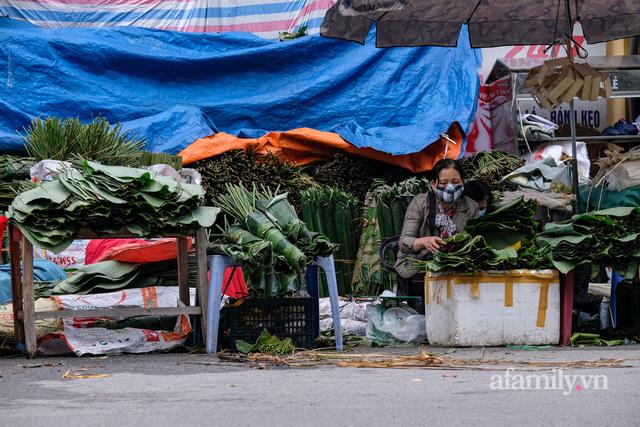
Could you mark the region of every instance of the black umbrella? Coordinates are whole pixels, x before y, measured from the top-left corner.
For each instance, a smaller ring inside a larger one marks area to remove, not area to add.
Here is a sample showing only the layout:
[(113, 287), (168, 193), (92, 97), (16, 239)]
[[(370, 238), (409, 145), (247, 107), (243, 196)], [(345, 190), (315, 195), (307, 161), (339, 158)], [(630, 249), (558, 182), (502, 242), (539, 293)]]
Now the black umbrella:
[[(339, 0), (325, 15), (320, 35), (364, 43), (372, 23), (376, 22), (376, 42), (378, 47), (409, 46), (453, 46), (457, 44), (462, 24), (468, 25), (469, 36), (472, 47), (486, 47), (539, 44), (551, 45), (565, 38), (569, 44), (575, 22), (581, 23), (585, 38), (590, 44), (640, 35), (640, 0)], [(576, 155), (575, 119), (571, 100), (571, 125), (573, 158), (572, 171), (575, 195), (579, 196)]]

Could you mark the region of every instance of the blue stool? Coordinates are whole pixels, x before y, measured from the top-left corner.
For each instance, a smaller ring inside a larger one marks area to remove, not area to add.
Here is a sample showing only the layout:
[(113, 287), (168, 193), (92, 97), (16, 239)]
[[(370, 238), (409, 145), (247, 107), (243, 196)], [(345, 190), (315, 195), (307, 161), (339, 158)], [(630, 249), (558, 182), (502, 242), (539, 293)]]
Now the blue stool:
[[(217, 351), (218, 337), (221, 303), (222, 286), (225, 269), (230, 266), (237, 265), (231, 257), (219, 255), (208, 256), (209, 265), (210, 279), (208, 306), (208, 315), (206, 339), (206, 353), (213, 353)], [(326, 257), (318, 257), (313, 263), (323, 269), (326, 274), (332, 311), (333, 323), (336, 340), (336, 351), (343, 351), (343, 344), (340, 315), (340, 309), (338, 295), (338, 289), (333, 255)]]
[(617, 306), (616, 302), (617, 298), (617, 285), (625, 279), (620, 275), (614, 271), (612, 271), (611, 280), (611, 287), (610, 302), (612, 314), (612, 318), (613, 322), (612, 322), (614, 329), (617, 325), (617, 314), (616, 310)]

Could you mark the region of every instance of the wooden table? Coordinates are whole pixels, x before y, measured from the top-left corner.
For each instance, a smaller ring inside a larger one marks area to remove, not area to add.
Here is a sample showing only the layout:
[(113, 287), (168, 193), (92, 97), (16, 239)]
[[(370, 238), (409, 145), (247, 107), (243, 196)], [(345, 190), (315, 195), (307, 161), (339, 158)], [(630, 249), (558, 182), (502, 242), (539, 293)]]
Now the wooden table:
[[(203, 339), (206, 343), (207, 300), (208, 296), (207, 262), (207, 242), (204, 228), (194, 231), (197, 265), (197, 275), (196, 279), (197, 293), (196, 306), (190, 307), (187, 238), (191, 235), (164, 235), (155, 237), (176, 238), (178, 247), (177, 255), (179, 292), (179, 298), (185, 307), (145, 308), (104, 308), (88, 310), (66, 311), (50, 311), (36, 312), (34, 301), (33, 258), (33, 246), (16, 227), (10, 226), (10, 245), (12, 292), (13, 296), (14, 325), (17, 347), (24, 345), (27, 358), (34, 358), (37, 353), (36, 330), (36, 320), (53, 318), (120, 317), (129, 317), (147, 315), (201, 315)], [(73, 239), (99, 239), (140, 238), (131, 234), (123, 233), (108, 235), (98, 235), (84, 228)], [(20, 275), (20, 264), (21, 258), (24, 269)]]

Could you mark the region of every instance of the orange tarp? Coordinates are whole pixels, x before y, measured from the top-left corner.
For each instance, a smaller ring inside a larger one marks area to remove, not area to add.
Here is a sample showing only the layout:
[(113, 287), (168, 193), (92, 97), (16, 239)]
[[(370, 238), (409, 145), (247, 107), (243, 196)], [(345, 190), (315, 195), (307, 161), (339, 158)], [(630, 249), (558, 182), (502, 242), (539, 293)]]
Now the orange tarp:
[[(445, 157), (445, 149), (447, 158), (457, 159), (461, 155), (463, 135), (458, 124), (454, 122), (448, 130), (448, 135), (456, 144), (451, 143), (442, 137), (419, 152), (405, 155), (393, 155), (370, 148), (358, 148), (344, 140), (336, 133), (320, 131), (308, 128), (302, 128), (284, 132), (271, 132), (259, 138), (253, 139), (242, 139), (226, 133), (220, 133), (197, 140), (179, 153), (185, 165), (204, 159), (217, 156), (231, 150), (243, 150), (250, 146), (256, 146), (258, 152), (265, 153), (270, 152), (298, 165), (306, 165), (314, 162), (328, 160), (337, 152), (345, 152), (402, 167), (416, 173), (421, 173), (431, 170), (435, 162)], [(407, 134), (408, 140), (412, 136)]]

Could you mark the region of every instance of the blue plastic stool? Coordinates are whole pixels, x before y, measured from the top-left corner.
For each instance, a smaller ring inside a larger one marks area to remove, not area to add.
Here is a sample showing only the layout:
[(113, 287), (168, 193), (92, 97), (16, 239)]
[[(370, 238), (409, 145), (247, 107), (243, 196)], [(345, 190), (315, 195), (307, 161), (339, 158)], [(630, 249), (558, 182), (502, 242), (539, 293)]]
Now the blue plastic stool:
[[(237, 265), (231, 257), (219, 255), (208, 256), (209, 265), (210, 279), (208, 306), (208, 315), (206, 339), (206, 353), (213, 353), (217, 351), (218, 337), (221, 303), (222, 286), (225, 269), (230, 266)], [(337, 282), (333, 256), (327, 257), (318, 257), (313, 263), (324, 269), (327, 278), (336, 342), (336, 350), (343, 351), (343, 343), (341, 325)]]
[(617, 306), (616, 302), (617, 298), (617, 285), (625, 279), (620, 275), (614, 271), (612, 271), (611, 281), (611, 285), (610, 304), (612, 313), (613, 327), (616, 327), (617, 323)]

